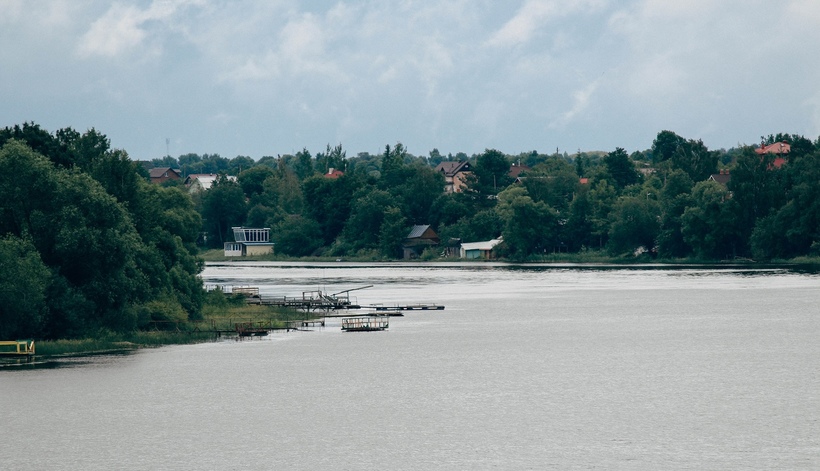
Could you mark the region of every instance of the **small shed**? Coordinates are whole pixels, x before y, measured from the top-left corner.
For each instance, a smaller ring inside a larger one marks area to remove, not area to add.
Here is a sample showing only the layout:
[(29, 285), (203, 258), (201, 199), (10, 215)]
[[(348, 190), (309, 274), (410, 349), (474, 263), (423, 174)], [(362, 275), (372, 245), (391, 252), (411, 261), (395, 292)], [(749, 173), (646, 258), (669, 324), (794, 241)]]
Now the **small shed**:
[(224, 255), (227, 257), (246, 256), (273, 254), (274, 245), (270, 240), (270, 228), (257, 228), (233, 227), (234, 242), (226, 242), (224, 245)]
[(440, 241), (439, 237), (430, 225), (414, 225), (403, 242), (403, 259), (418, 258), (426, 248), (439, 245)]
[(503, 241), (501, 238), (486, 241), (467, 243), (462, 243), (460, 254), (461, 258), (472, 259), (491, 259), (495, 258), (493, 250), (499, 244)]

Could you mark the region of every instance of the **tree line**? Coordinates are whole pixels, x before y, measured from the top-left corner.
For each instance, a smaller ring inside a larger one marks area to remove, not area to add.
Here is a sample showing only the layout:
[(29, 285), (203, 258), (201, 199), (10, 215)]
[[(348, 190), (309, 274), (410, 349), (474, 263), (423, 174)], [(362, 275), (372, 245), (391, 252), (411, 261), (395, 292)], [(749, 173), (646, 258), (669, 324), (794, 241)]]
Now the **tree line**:
[[(794, 134), (777, 134), (762, 138), (762, 145), (781, 141), (792, 146), (784, 166), (775, 165), (776, 154), (757, 154), (755, 145), (710, 151), (701, 140), (683, 138), (671, 131), (660, 131), (649, 149), (628, 154), (622, 147), (607, 153), (543, 154), (533, 151), (510, 156), (492, 148), (478, 155), (442, 155), (435, 149), (425, 156), (412, 156), (401, 143), (386, 147), (381, 156), (362, 153), (348, 158), (340, 144), (314, 156), (305, 149), (293, 155), (264, 158), (239, 173), (236, 181), (222, 179), (196, 201), (210, 245), (218, 248), (230, 235), (230, 226), (271, 227), (277, 253), (295, 256), (356, 256), (400, 258), (402, 241), (412, 224), (430, 224), (444, 241), (471, 242), (503, 237), (498, 255), (517, 260), (532, 260), (546, 253), (600, 251), (612, 256), (643, 254), (666, 259), (696, 258), (704, 261), (743, 258), (766, 260), (820, 254), (817, 199), (814, 194), (817, 173), (820, 169), (820, 143)], [(445, 193), (443, 175), (434, 168), (439, 162), (469, 160), (472, 170), (463, 192)], [(509, 176), (511, 164), (529, 167), (515, 181)], [(713, 181), (710, 176), (722, 172), (730, 174), (729, 182)], [(345, 171), (341, 178), (327, 178), (330, 168)]]
[[(497, 254), (512, 260), (537, 260), (545, 254), (599, 252), (620, 257), (719, 260), (741, 257), (764, 260), (820, 254), (820, 195), (815, 194), (820, 173), (820, 142), (789, 133), (763, 137), (763, 145), (781, 141), (792, 146), (784, 165), (776, 164), (774, 154), (759, 154), (753, 146), (711, 151), (699, 140), (687, 139), (669, 131), (660, 131), (649, 149), (628, 153), (620, 147), (610, 152), (545, 154), (534, 151), (511, 155), (490, 148), (476, 155), (443, 155), (435, 149), (422, 157), (411, 154), (401, 143), (386, 146), (380, 154), (361, 153), (350, 157), (340, 144), (313, 155), (306, 149), (291, 155), (227, 159), (215, 154), (155, 158), (153, 165), (180, 168), (184, 174), (215, 173), (220, 175), (210, 190), (192, 195), (178, 182), (152, 186), (144, 167), (131, 160), (125, 151), (110, 148), (109, 138), (93, 129), (82, 134), (69, 128), (50, 133), (33, 122), (0, 129), (0, 163), (4, 170), (0, 191), (0, 338), (81, 336), (104, 329), (126, 331), (147, 326), (151, 321), (199, 319), (205, 294), (198, 276), (203, 264), (197, 253), (203, 247), (221, 248), (231, 237), (232, 226), (270, 227), (277, 253), (293, 256), (352, 256), (386, 260), (402, 257), (402, 242), (413, 225), (431, 224), (445, 245), (450, 240), (469, 242), (503, 238)], [(448, 193), (438, 163), (468, 160), (472, 168), (462, 192)], [(722, 170), (732, 177), (724, 184), (708, 178)], [(515, 180), (509, 175), (512, 164), (528, 168)], [(423, 254), (430, 259), (441, 256), (441, 247)], [(329, 177), (330, 169), (341, 170), (344, 175)]]

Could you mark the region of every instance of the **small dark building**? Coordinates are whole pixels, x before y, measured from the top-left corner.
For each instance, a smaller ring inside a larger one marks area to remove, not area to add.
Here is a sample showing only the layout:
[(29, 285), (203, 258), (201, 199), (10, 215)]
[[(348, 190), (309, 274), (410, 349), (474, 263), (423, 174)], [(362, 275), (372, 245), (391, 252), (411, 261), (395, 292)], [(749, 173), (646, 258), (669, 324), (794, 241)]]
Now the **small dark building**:
[(403, 243), (403, 259), (418, 258), (427, 247), (431, 247), (439, 245), (440, 239), (430, 225), (415, 225), (406, 237)]

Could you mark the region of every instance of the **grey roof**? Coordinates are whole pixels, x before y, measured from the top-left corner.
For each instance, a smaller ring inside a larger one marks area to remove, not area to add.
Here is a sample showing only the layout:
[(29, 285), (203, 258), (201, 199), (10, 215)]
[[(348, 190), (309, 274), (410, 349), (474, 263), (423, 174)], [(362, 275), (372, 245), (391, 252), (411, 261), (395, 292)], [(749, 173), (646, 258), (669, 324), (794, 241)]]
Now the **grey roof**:
[(468, 171), (471, 169), (470, 164), (466, 161), (460, 161), (456, 162), (450, 161), (441, 162), (436, 168), (436, 171), (444, 172), (445, 176), (452, 177), (457, 173), (461, 171)]
[(410, 233), (405, 237), (409, 239), (414, 238), (421, 237), (428, 228), (430, 228), (430, 225), (414, 225), (411, 230)]
[(157, 168), (153, 168), (149, 170), (149, 174), (151, 178), (160, 178), (164, 176), (166, 172), (173, 172), (180, 176), (180, 172), (178, 170), (168, 167), (159, 167)]
[(710, 180), (714, 181), (724, 186), (728, 185), (727, 184), (731, 179), (731, 175), (728, 173), (720, 173), (718, 174), (712, 174), (709, 179)]
[(487, 241), (476, 242), (470, 243), (462, 243), (461, 245), (462, 249), (466, 251), (475, 250), (491, 250), (497, 245), (503, 241), (499, 238), (500, 239), (494, 239)]

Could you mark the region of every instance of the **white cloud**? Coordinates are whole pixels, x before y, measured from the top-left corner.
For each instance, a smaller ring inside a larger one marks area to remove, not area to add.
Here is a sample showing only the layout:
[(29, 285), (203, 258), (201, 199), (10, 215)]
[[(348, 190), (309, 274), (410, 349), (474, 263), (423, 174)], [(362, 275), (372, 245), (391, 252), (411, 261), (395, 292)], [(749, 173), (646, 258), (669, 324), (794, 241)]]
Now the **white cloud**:
[(493, 33), (487, 42), (488, 46), (503, 47), (509, 47), (524, 44), (532, 40), (540, 29), (546, 26), (552, 19), (569, 16), (580, 11), (588, 14), (597, 11), (606, 5), (607, 0), (527, 0), (513, 17), (504, 24), (500, 29)]
[(77, 47), (77, 52), (80, 57), (100, 56), (113, 57), (137, 49), (149, 34), (147, 23), (154, 22), (167, 22), (177, 13), (180, 7), (190, 4), (197, 4), (202, 2), (194, 0), (154, 0), (148, 8), (144, 9), (131, 5), (116, 3), (109, 8), (106, 13), (92, 22), (88, 30), (81, 38)]
[(146, 16), (144, 12), (132, 6), (124, 6), (116, 3), (105, 15), (94, 22), (89, 30), (83, 37), (78, 48), (79, 55), (87, 57), (95, 55), (110, 56), (116, 56), (124, 50), (132, 48), (141, 43), (147, 33), (140, 27)]
[(515, 16), (509, 20), (497, 31), (492, 36), (487, 43), (492, 46), (512, 46), (528, 42), (532, 37), (538, 28), (540, 24), (547, 20), (553, 13), (557, 11), (557, 6), (554, 1), (532, 0), (528, 0), (521, 8)]
[(549, 128), (556, 129), (563, 128), (574, 120), (585, 111), (589, 106), (593, 96), (599, 87), (600, 78), (588, 84), (583, 88), (576, 90), (572, 93), (573, 101), (572, 107), (557, 119), (550, 123)]

